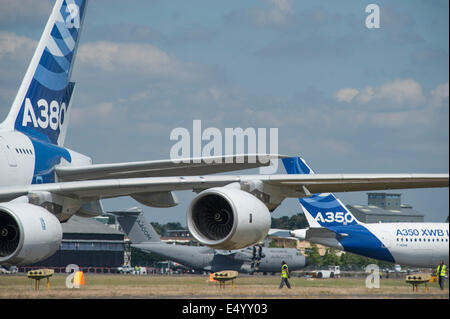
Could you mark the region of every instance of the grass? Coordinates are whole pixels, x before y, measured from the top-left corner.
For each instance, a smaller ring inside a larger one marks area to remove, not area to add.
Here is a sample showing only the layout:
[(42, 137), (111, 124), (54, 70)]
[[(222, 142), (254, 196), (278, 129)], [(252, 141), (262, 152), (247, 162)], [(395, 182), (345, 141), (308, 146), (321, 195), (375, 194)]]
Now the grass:
[(280, 276), (255, 276), (241, 275), (236, 280), (234, 289), (229, 282), (224, 289), (219, 288), (218, 284), (208, 281), (208, 276), (195, 275), (152, 276), (85, 274), (85, 285), (79, 289), (68, 289), (65, 284), (66, 280), (66, 274), (55, 274), (50, 281), (50, 291), (46, 291), (46, 280), (41, 280), (41, 290), (37, 291), (33, 290), (32, 281), (23, 274), (17, 275), (0, 275), (0, 298), (141, 298), (417, 298), (448, 298), (448, 283), (444, 293), (439, 290), (437, 283), (429, 284), (430, 290), (426, 295), (421, 285), (418, 293), (413, 293), (410, 285), (406, 284), (404, 280), (398, 279), (380, 280), (381, 289), (369, 289), (365, 287), (365, 279), (349, 278), (329, 279), (290, 278), (292, 289), (279, 289)]

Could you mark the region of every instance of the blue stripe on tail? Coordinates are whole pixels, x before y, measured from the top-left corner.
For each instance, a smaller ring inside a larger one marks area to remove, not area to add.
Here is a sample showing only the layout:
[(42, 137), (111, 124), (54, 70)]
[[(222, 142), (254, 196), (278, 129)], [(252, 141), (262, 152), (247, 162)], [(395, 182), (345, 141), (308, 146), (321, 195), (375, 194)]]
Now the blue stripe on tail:
[[(334, 195), (329, 193), (321, 194), (313, 194), (311, 197), (299, 198), (299, 201), (306, 212), (312, 216), (312, 218), (322, 226), (326, 227), (333, 226), (358, 224), (353, 215), (349, 212), (345, 206), (340, 203)], [(292, 157), (282, 159), (283, 163), (288, 174), (315, 174), (312, 170), (301, 157)]]
[(80, 30), (84, 15), (86, 4), (86, 0), (63, 0), (59, 9), (51, 16), (49, 21), (54, 21), (49, 34), (44, 34), (40, 43), (45, 45), (32, 78), (24, 81), (30, 81), (14, 124), (14, 129), (30, 136), (30, 131), (32, 137), (41, 136), (47, 136), (47, 141), (58, 146), (58, 140), (63, 127), (68, 109), (74, 86), (70, 81), (70, 77), (74, 61), (74, 57), (79, 39)]

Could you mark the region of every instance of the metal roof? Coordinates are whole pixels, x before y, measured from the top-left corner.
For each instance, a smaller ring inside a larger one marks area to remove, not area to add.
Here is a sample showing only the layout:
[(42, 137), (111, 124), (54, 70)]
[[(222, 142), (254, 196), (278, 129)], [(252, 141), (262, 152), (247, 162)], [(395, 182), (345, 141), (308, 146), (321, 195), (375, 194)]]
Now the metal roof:
[(398, 216), (408, 216), (423, 217), (424, 214), (414, 210), (411, 208), (402, 207), (395, 209), (384, 209), (377, 206), (371, 205), (346, 205), (348, 209), (352, 212), (356, 210), (363, 214), (370, 215), (380, 215), (391, 216), (395, 215)]

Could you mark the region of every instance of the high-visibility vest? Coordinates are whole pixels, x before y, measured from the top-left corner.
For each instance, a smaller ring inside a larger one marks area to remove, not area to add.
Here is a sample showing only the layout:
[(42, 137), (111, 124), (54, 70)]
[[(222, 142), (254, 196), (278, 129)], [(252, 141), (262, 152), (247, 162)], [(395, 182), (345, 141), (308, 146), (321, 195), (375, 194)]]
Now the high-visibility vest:
[(287, 269), (288, 271), (288, 266), (285, 264), (282, 265), (281, 273), (281, 277), (284, 278), (288, 278), (288, 274)]
[(446, 265), (444, 264), (443, 263), (442, 268), (440, 264), (437, 268), (437, 274), (438, 276), (442, 276), (442, 277), (446, 275)]

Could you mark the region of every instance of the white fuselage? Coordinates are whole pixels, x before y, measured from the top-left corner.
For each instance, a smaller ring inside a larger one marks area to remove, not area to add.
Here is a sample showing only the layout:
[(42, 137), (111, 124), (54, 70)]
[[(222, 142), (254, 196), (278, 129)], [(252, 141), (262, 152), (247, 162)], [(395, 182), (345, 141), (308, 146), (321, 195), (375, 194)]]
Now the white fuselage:
[[(34, 177), (34, 183), (40, 183), (39, 174), (46, 174), (54, 171), (56, 165), (72, 165), (76, 166), (85, 165), (91, 165), (93, 161), (89, 157), (71, 150), (60, 147), (70, 155), (71, 162), (66, 161), (63, 157), (57, 157), (56, 163), (51, 161), (54, 159), (45, 148), (45, 143), (40, 142), (40, 149), (36, 150), (32, 140), (26, 135), (17, 131), (0, 131), (0, 187), (5, 187), (31, 185)], [(55, 147), (49, 144), (50, 149)]]
[(416, 267), (436, 267), (442, 259), (446, 265), (449, 261), (449, 223), (392, 223), (362, 224), (348, 226), (328, 227), (340, 235), (335, 238), (327, 237), (308, 237), (306, 240), (327, 246), (373, 258), (392, 262), (398, 264)]
[(383, 242), (384, 246), (388, 248), (394, 259), (397, 264), (419, 267), (436, 267), (442, 259), (446, 265), (449, 261), (449, 223), (396, 223), (388, 224), (384, 224), (365, 224), (365, 226)]
[(27, 136), (19, 132), (0, 132), (0, 187), (18, 185), (28, 185), (32, 183), (33, 175), (35, 167), (35, 150), (33, 144)]

